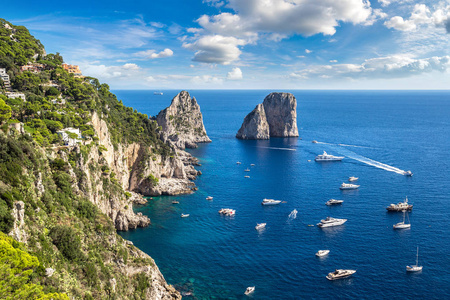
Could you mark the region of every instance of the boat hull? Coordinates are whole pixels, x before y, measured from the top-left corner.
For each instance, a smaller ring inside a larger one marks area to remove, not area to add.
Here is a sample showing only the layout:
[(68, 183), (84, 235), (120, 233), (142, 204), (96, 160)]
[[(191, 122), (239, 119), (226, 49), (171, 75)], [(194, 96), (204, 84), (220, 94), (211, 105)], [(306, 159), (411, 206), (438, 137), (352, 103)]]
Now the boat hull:
[(411, 272), (417, 272), (422, 271), (423, 266), (407, 266), (406, 269), (406, 271)]
[(343, 225), (347, 220), (345, 219), (337, 222), (329, 223), (319, 223), (316, 225), (322, 228), (333, 227)]
[(326, 276), (327, 279), (332, 281), (335, 280), (347, 278), (353, 275), (356, 271), (357, 270), (345, 270), (345, 273), (343, 274), (334, 275), (334, 272), (330, 273)]

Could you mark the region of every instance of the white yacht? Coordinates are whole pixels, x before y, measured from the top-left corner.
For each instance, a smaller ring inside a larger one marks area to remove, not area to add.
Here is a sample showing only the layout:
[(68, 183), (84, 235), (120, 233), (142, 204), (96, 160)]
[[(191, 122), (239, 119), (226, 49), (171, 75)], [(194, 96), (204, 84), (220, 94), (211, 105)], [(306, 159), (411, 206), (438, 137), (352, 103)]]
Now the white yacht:
[(154, 92), (154, 95), (163, 95), (163, 92)]
[(315, 161), (318, 162), (336, 161), (341, 161), (344, 157), (335, 156), (327, 154), (324, 150), (323, 154), (316, 156)]
[(396, 229), (408, 229), (412, 226), (411, 225), (410, 223), (405, 223), (405, 215), (406, 211), (403, 211), (403, 221), (393, 225), (393, 228)]
[(407, 176), (411, 176), (409, 177), (413, 176), (413, 174), (409, 169), (408, 171), (404, 171), (403, 175)]
[(207, 198), (206, 196), (206, 200), (213, 200), (213, 197), (212, 196), (208, 196)]
[(172, 204), (179, 204), (179, 201), (175, 200), (174, 201), (173, 199)]
[(219, 210), (219, 213), (226, 216), (234, 216), (236, 211), (232, 209), (228, 208), (221, 208), (223, 209)]
[(242, 163), (239, 161), (237, 162), (235, 163), (239, 165)]
[(357, 181), (359, 178), (357, 177), (351, 176), (353, 177), (349, 177), (348, 181), (351, 182)]
[(182, 218), (189, 217), (189, 214), (183, 214), (182, 212), (181, 216)]
[(326, 204), (327, 206), (328, 204), (328, 206), (341, 204), (345, 201), (341, 200), (331, 199), (327, 201)]
[(404, 201), (405, 202), (400, 202), (397, 204), (391, 204), (387, 207), (385, 208), (389, 211), (405, 211), (403, 210), (411, 211), (414, 205), (408, 204), (408, 198), (406, 197)]
[(406, 267), (406, 271), (411, 272), (417, 272), (422, 270), (423, 268), (423, 266), (419, 266), (418, 261), (418, 253), (419, 247), (417, 247), (416, 263), (415, 265), (407, 266)]
[(251, 164), (250, 166), (255, 166), (255, 164)]
[(357, 189), (361, 186), (359, 185), (344, 183), (342, 183), (340, 187), (341, 190), (350, 190)]
[(329, 217), (325, 218), (327, 219), (322, 219), (317, 225), (322, 228), (329, 227), (338, 226), (343, 224), (348, 220), (346, 219), (341, 219)]
[(265, 228), (266, 224), (267, 223), (257, 223), (257, 225), (255, 227), (256, 230), (259, 230)]
[(248, 287), (246, 290), (244, 294), (247, 295), (248, 295), (254, 292), (255, 290), (255, 286), (251, 287)]
[(330, 250), (319, 250), (315, 255), (319, 257), (321, 257), (325, 256), (329, 254)]
[(331, 272), (325, 277), (329, 280), (333, 280), (340, 279), (348, 277), (352, 275), (357, 271), (355, 270), (336, 269), (334, 272)]
[(276, 205), (282, 202), (281, 200), (267, 199), (263, 199), (262, 203), (260, 204), (265, 205)]

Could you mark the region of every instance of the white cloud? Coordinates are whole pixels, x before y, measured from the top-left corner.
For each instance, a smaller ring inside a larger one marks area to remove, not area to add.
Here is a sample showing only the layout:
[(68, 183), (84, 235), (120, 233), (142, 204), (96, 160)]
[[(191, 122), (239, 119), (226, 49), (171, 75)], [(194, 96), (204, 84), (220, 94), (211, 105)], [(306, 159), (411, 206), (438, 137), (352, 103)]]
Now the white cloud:
[(450, 56), (434, 57), (419, 59), (414, 58), (404, 55), (395, 55), (386, 57), (374, 58), (365, 60), (363, 64), (349, 64), (321, 65), (313, 66), (300, 71), (289, 74), (293, 78), (303, 79), (316, 78), (391, 78), (399, 78), (408, 77), (430, 72), (437, 71), (443, 72), (450, 69)]
[(233, 71), (228, 72), (227, 77), (227, 79), (232, 80), (239, 80), (243, 79), (243, 74), (240, 68), (236, 67), (231, 70)]
[(98, 65), (91, 63), (87, 63), (85, 64), (80, 64), (84, 75), (90, 76), (98, 78), (102, 81), (113, 78), (122, 78), (139, 77), (142, 73), (142, 69), (137, 65), (133, 63), (127, 63), (123, 65), (119, 66), (114, 66)]
[(424, 4), (415, 4), (413, 10), (409, 18), (405, 19), (400, 16), (394, 16), (389, 20), (384, 23), (386, 27), (395, 29), (401, 31), (416, 31), (421, 26), (427, 26), (432, 25), (436, 27), (441, 27), (446, 28), (447, 32), (450, 32), (447, 28), (447, 23), (450, 18), (450, 5), (446, 5), (441, 2), (436, 8), (435, 6), (435, 11), (432, 13), (429, 7)]
[(158, 53), (157, 54), (155, 50), (151, 50), (141, 51), (133, 54), (133, 56), (144, 58), (154, 59), (159, 58), (169, 57), (173, 55), (173, 51), (170, 49), (166, 48), (166, 49)]
[(127, 63), (123, 65), (122, 68), (126, 70), (137, 70), (141, 68), (137, 65), (133, 63)]
[(191, 80), (192, 83), (197, 85), (210, 84), (216, 85), (220, 85), (223, 83), (223, 79), (221, 78), (209, 75), (203, 75), (199, 76), (194, 76)]
[(331, 63), (337, 63), (339, 61), (335, 60), (330, 60)]
[(225, 1), (221, 0), (203, 0), (203, 3), (207, 3), (208, 5), (213, 6), (217, 8), (221, 7), (225, 5)]
[(378, 0), (379, 3), (384, 7), (385, 7), (391, 4), (395, 3), (400, 4), (409, 3), (413, 1), (414, 0)]
[(312, 50), (306, 49), (305, 48), (305, 53), (307, 53), (308, 54), (314, 52)]
[(247, 44), (244, 40), (233, 37), (226, 37), (219, 35), (209, 35), (207, 36), (203, 36), (193, 43), (183, 43), (183, 47), (192, 50), (196, 51), (194, 56), (193, 61), (196, 61), (206, 63), (211, 63), (227, 65), (234, 61), (238, 60), (241, 53), (241, 50), (237, 47)]

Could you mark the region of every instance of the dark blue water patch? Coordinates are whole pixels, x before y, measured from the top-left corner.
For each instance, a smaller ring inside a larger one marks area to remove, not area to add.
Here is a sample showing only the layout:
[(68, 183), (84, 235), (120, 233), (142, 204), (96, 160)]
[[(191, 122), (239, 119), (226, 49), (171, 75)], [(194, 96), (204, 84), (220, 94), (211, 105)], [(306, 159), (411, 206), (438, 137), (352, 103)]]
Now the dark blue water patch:
[[(147, 204), (135, 208), (152, 219), (151, 227), (120, 233), (154, 258), (168, 282), (183, 291), (192, 291), (197, 299), (247, 299), (242, 295), (248, 286), (257, 286), (252, 299), (313, 299), (336, 298), (446, 299), (450, 297), (450, 275), (448, 271), (450, 238), (448, 231), (450, 220), (449, 204), (450, 184), (448, 152), (450, 148), (450, 92), (419, 91), (292, 91), (298, 100), (298, 123), (300, 138), (276, 138), (266, 141), (242, 141), (234, 138), (245, 115), (261, 102), (268, 91), (190, 91), (200, 104), (207, 132), (213, 141), (189, 152), (200, 158), (202, 175), (196, 181), (199, 190), (193, 195), (156, 197)], [(150, 91), (117, 91), (118, 98), (144, 113), (154, 115), (167, 106), (178, 91), (164, 91), (164, 96), (156, 96)], [(402, 213), (387, 213), (385, 207), (403, 200), (406, 195), (414, 207), (408, 218), (412, 225), (410, 230), (393, 230), (392, 225), (402, 220)], [(337, 268), (358, 269), (352, 278), (329, 282), (324, 276)], [(349, 219), (343, 226), (323, 230), (314, 225), (327, 216)], [(313, 157), (325, 151), (346, 156), (341, 163), (315, 163)], [(416, 246), (420, 246), (419, 263), (425, 267), (420, 274), (406, 274), (406, 265), (415, 263)], [(339, 186), (351, 176), (356, 176), (361, 187), (355, 191), (340, 191)], [(279, 199), (286, 202), (270, 208), (260, 205), (263, 198)], [(222, 208), (236, 208), (236, 217), (222, 217), (217, 211)], [(324, 203), (331, 198), (344, 200), (343, 205), (330, 207)], [(321, 260), (314, 255), (320, 249), (331, 249), (330, 254)], [(411, 170), (415, 175), (409, 178), (399, 174), (395, 170)], [(260, 233), (253, 227), (262, 221), (268, 224)], [(287, 217), (295, 208), (298, 212), (295, 219)], [(181, 213), (191, 214), (188, 218), (180, 218)], [(213, 201), (205, 200), (210, 195), (214, 197)], [(181, 204), (172, 205), (174, 198)]]

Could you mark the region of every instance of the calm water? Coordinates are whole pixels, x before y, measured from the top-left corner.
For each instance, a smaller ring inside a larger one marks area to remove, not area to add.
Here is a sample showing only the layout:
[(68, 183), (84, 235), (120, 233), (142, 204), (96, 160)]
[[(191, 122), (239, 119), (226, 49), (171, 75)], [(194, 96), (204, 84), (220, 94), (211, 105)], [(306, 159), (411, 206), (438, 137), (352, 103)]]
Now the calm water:
[[(234, 138), (246, 114), (262, 101), (269, 91), (190, 91), (200, 104), (206, 129), (212, 142), (190, 152), (201, 160), (203, 174), (196, 182), (199, 188), (195, 194), (175, 197), (158, 197), (135, 209), (151, 217), (152, 226), (120, 234), (154, 258), (168, 282), (185, 292), (191, 291), (197, 299), (247, 299), (243, 294), (247, 286), (257, 286), (252, 299), (318, 299), (331, 298), (450, 299), (450, 233), (450, 176), (449, 172), (450, 128), (450, 92), (354, 91), (291, 91), (298, 100), (298, 125), (300, 138), (274, 138), (268, 141), (241, 141)], [(152, 91), (116, 91), (118, 98), (141, 112), (154, 115), (167, 106), (178, 91), (164, 91), (164, 96), (155, 96)], [(409, 215), (411, 230), (393, 230), (392, 225), (402, 220), (402, 213), (386, 213), (385, 206), (403, 200), (406, 195), (415, 208)], [(328, 216), (348, 218), (346, 225), (323, 230), (311, 225)], [(358, 269), (352, 278), (331, 282), (324, 277), (336, 268)], [(324, 151), (347, 156), (341, 163), (314, 163), (314, 157)], [(359, 176), (360, 190), (341, 192), (338, 186), (350, 176)], [(420, 263), (425, 267), (421, 273), (407, 274), (404, 266), (415, 263), (416, 246), (420, 247)], [(260, 203), (264, 197), (287, 201), (277, 206), (263, 207)], [(218, 214), (220, 208), (236, 208), (235, 218), (223, 217)], [(342, 206), (329, 207), (324, 204), (330, 198), (345, 200)], [(331, 249), (327, 257), (319, 259), (313, 254), (320, 249)], [(254, 228), (259, 221), (267, 223), (266, 229), (258, 233)], [(402, 170), (411, 170), (415, 176), (408, 177), (398, 174)], [(287, 217), (295, 209), (299, 211), (295, 219)], [(191, 217), (181, 218), (180, 213), (189, 213)], [(177, 206), (170, 203), (173, 199), (181, 201)], [(205, 201), (208, 195), (214, 196), (214, 201)]]

